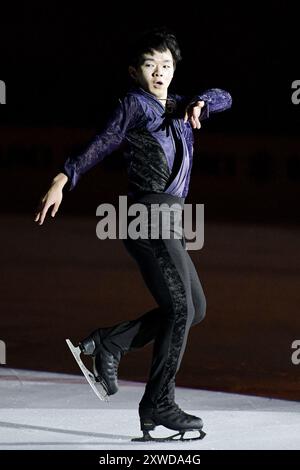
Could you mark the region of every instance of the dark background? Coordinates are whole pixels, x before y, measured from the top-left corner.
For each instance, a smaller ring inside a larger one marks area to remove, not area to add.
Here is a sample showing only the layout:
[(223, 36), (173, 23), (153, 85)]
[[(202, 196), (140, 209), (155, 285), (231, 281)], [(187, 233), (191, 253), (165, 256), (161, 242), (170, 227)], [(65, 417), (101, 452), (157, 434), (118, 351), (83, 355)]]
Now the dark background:
[[(60, 3), (20, 3), (12, 8), (1, 5), (0, 26), (0, 79), (6, 82), (7, 104), (0, 107), (1, 236), (1, 305), (0, 336), (7, 344), (7, 366), (78, 373), (64, 345), (65, 336), (77, 340), (96, 327), (135, 317), (153, 306), (153, 300), (144, 286), (138, 270), (119, 240), (100, 242), (95, 235), (95, 209), (102, 202), (117, 202), (118, 196), (127, 192), (125, 167), (120, 154), (116, 152), (87, 174), (72, 192), (66, 194), (55, 220), (48, 218), (42, 228), (34, 224), (33, 216), (37, 203), (66, 157), (80, 151), (101, 128), (117, 99), (125, 93), (128, 85), (126, 54), (136, 34), (151, 26), (166, 25), (176, 31), (183, 55), (170, 89), (180, 94), (195, 94), (214, 87), (227, 89), (233, 97), (232, 109), (210, 117), (195, 134), (195, 157), (188, 202), (205, 203), (205, 246), (198, 252), (191, 252), (208, 300), (207, 319), (190, 332), (190, 339), (177, 381), (181, 385), (299, 399), (299, 367), (291, 363), (291, 342), (299, 337), (299, 205), (300, 160), (299, 143), (300, 106), (293, 105), (291, 84), (297, 78), (297, 33), (299, 28), (295, 7), (291, 3), (276, 1), (271, 3), (247, 4), (202, 2), (146, 4)], [(130, 354), (121, 362), (120, 378), (146, 380), (152, 348), (146, 348), (139, 354)]]
[(299, 123), (299, 114), (290, 103), (291, 83), (294, 79), (297, 55), (297, 15), (291, 3), (276, 1), (257, 4), (235, 4), (231, 2), (222, 2), (212, 5), (208, 2), (189, 2), (188, 6), (174, 6), (170, 1), (154, 8), (131, 4), (111, 5), (101, 2), (89, 2), (82, 4), (59, 2), (43, 3), (35, 5), (31, 2), (18, 3), (18, 7), (10, 10), (4, 6), (0, 17), (1, 33), (1, 79), (7, 81), (7, 107), (1, 111), (1, 124), (16, 124), (90, 126), (98, 125), (101, 114), (99, 108), (107, 107), (115, 98), (126, 90), (127, 83), (126, 53), (136, 34), (151, 26), (166, 25), (175, 30), (185, 59), (179, 65), (172, 87), (179, 93), (197, 93), (203, 89), (219, 86), (231, 91), (234, 98), (234, 108), (228, 117), (210, 124), (210, 130), (217, 129), (244, 133), (261, 132), (297, 134)]

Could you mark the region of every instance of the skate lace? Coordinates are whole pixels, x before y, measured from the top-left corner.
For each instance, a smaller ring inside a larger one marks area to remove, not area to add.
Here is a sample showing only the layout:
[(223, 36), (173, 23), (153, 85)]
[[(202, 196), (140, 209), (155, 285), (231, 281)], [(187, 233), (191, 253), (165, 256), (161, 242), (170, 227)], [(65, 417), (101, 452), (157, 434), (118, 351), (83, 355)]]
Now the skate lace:
[(179, 407), (177, 403), (173, 402), (167, 402), (169, 403), (161, 404), (159, 408), (163, 411), (169, 411), (181, 414), (181, 415), (185, 415), (184, 411)]
[(115, 376), (117, 376), (119, 365), (121, 358), (123, 354), (122, 352), (121, 352), (119, 357), (117, 357), (113, 355), (113, 365)]
[(113, 363), (115, 375), (117, 375), (119, 363), (119, 362), (114, 356)]

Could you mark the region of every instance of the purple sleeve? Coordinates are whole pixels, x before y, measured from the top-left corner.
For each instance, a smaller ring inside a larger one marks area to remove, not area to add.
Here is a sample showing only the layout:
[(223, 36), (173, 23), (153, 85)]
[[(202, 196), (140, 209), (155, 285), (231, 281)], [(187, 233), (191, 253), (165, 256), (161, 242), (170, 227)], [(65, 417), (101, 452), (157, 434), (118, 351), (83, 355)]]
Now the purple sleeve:
[(215, 89), (210, 89), (199, 95), (198, 95), (191, 101), (192, 103), (196, 101), (201, 100), (205, 102), (205, 106), (203, 108), (200, 116), (200, 120), (203, 120), (209, 118), (210, 114), (225, 111), (223, 110), (229, 109), (232, 105), (232, 98), (229, 92), (217, 88), (213, 88)]
[(201, 100), (205, 102), (205, 104), (203, 108), (200, 116), (200, 120), (209, 118), (210, 114), (220, 112), (230, 108), (232, 105), (232, 98), (229, 92), (217, 88), (213, 88), (208, 90), (201, 94), (191, 97), (178, 95), (174, 95), (177, 105), (177, 111), (179, 117), (183, 117), (185, 113), (186, 108), (190, 105), (196, 102)]
[(65, 173), (69, 179), (66, 186), (69, 191), (73, 189), (82, 175), (94, 166), (103, 160), (105, 156), (116, 150), (123, 143), (126, 133), (126, 131), (135, 126), (141, 119), (142, 108), (137, 99), (131, 95), (119, 100), (119, 103), (113, 112), (110, 118), (104, 127), (100, 134), (96, 135), (94, 139), (88, 145), (84, 152), (74, 157), (68, 157), (61, 168), (61, 172)]

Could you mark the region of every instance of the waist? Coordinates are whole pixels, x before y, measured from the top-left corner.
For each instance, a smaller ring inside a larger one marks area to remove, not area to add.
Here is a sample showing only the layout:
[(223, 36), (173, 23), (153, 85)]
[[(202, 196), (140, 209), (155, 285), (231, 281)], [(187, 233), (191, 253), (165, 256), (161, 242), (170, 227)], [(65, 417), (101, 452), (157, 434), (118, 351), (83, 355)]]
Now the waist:
[(174, 206), (172, 205), (177, 204), (181, 207), (176, 208), (176, 206), (171, 208), (174, 210), (182, 210), (184, 207), (184, 203), (185, 199), (186, 198), (173, 195), (166, 193), (147, 193), (140, 195), (130, 199), (131, 203), (143, 203), (147, 205), (152, 204), (166, 204), (169, 206)]

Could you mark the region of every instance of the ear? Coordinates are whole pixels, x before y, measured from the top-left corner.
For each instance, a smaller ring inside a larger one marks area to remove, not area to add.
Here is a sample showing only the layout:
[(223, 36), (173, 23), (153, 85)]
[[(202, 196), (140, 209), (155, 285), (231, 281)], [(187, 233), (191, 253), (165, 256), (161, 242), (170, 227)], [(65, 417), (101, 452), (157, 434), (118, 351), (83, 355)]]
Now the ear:
[(137, 77), (137, 73), (136, 70), (133, 66), (129, 66), (128, 69), (129, 74), (135, 81)]

